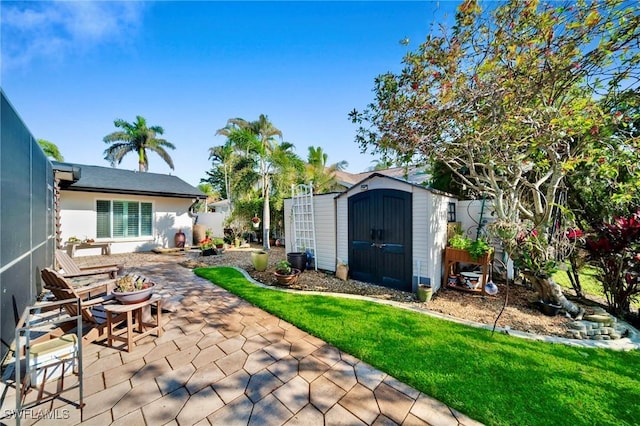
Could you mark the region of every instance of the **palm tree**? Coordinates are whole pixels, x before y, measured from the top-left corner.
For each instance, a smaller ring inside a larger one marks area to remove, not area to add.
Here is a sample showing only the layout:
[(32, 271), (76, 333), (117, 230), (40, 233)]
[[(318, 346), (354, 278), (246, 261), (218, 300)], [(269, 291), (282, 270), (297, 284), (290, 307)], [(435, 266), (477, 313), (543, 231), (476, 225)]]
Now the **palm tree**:
[[(224, 196), (229, 202), (231, 208), (232, 208), (231, 173), (233, 169), (235, 161), (235, 148), (229, 139), (225, 144), (220, 146), (216, 146), (209, 149), (209, 158), (215, 167), (221, 167), (223, 175)], [(223, 134), (219, 130), (216, 134)], [(228, 132), (226, 134), (228, 137)]]
[(174, 145), (166, 140), (155, 137), (164, 133), (163, 127), (158, 126), (152, 126), (148, 127), (145, 118), (137, 115), (135, 123), (130, 123), (120, 119), (114, 121), (114, 126), (123, 129), (112, 133), (104, 137), (103, 141), (112, 145), (104, 151), (105, 159), (110, 162), (112, 167), (121, 162), (125, 155), (131, 152), (136, 152), (138, 155), (139, 171), (144, 172), (148, 171), (148, 161), (147, 150), (156, 152), (169, 166), (173, 171), (174, 167), (172, 159), (164, 148), (176, 149)]
[(324, 153), (322, 148), (310, 146), (308, 149), (308, 163), (305, 172), (305, 177), (306, 181), (313, 181), (314, 193), (323, 193), (338, 190), (339, 186), (335, 179), (335, 172), (343, 169), (349, 166), (347, 162), (343, 161), (327, 166), (328, 155)]
[(65, 161), (59, 150), (57, 145), (49, 141), (42, 139), (37, 139), (37, 142), (44, 152), (46, 156), (60, 162)]
[[(278, 172), (277, 180), (281, 179), (283, 175), (290, 175), (291, 165), (296, 161), (301, 162), (292, 151), (293, 145), (287, 142), (280, 142), (283, 133), (271, 123), (266, 115), (261, 114), (257, 120), (250, 122), (240, 118), (229, 119), (226, 126), (222, 129), (218, 130), (217, 134), (227, 135), (229, 141), (236, 149), (248, 157), (255, 155), (258, 169), (254, 172), (250, 170), (245, 170), (244, 178), (249, 178), (253, 176), (257, 177), (263, 203), (263, 217), (262, 221), (263, 231), (263, 244), (265, 249), (269, 250), (270, 220), (270, 198), (272, 190), (272, 182), (277, 170)], [(245, 179), (249, 183), (252, 179)]]
[(372, 171), (376, 171), (385, 170), (394, 167), (394, 162), (388, 158), (384, 157), (381, 159), (372, 160), (371, 162), (373, 165), (367, 170)]

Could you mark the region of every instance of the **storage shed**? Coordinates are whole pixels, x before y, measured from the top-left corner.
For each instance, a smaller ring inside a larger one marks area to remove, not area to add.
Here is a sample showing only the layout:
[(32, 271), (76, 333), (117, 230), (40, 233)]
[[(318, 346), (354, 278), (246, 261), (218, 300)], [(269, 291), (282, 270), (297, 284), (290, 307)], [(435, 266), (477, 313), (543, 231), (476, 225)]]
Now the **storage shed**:
[[(313, 202), (316, 243), (316, 264), (319, 269), (335, 271), (338, 260), (348, 265), (351, 278), (409, 292), (415, 291), (418, 284), (431, 284), (434, 291), (440, 288), (442, 276), (442, 258), (447, 236), (447, 222), (456, 220), (449, 213), (455, 210), (456, 198), (447, 194), (394, 178), (375, 173), (340, 194), (326, 194), (315, 196)], [(287, 199), (284, 205), (286, 244), (287, 252), (294, 251), (291, 218), (292, 199)]]

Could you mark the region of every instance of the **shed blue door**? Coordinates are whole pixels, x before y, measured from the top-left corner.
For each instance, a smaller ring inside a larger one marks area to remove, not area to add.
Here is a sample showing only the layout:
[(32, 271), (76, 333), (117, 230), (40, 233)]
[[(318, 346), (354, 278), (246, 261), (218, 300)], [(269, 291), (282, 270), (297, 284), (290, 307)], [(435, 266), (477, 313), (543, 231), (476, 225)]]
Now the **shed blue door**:
[(410, 292), (412, 288), (412, 194), (407, 192), (387, 189), (379, 189), (360, 193), (349, 198), (348, 205), (348, 217), (349, 271), (352, 278), (358, 280)]

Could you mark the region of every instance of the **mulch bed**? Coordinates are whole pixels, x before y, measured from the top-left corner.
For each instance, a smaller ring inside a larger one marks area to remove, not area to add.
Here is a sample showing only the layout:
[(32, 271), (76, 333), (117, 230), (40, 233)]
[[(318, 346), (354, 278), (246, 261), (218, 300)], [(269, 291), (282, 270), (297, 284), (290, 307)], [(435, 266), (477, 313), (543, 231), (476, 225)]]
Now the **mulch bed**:
[[(427, 303), (419, 302), (414, 294), (365, 283), (349, 279), (345, 281), (336, 278), (333, 274), (320, 271), (306, 271), (301, 274), (296, 283), (288, 287), (304, 291), (318, 291), (355, 294), (400, 302), (421, 307), (453, 317), (490, 325), (494, 324), (503, 307), (507, 294), (507, 287), (505, 283), (497, 283), (500, 292), (495, 296), (481, 295), (462, 292), (452, 289), (443, 289), (434, 295), (431, 301)], [(538, 334), (568, 337), (567, 325), (572, 319), (563, 314), (552, 317), (546, 316), (533, 307), (531, 302), (536, 299), (534, 290), (523, 286), (511, 284), (508, 290), (508, 302), (499, 319), (497, 326)], [(189, 267), (220, 265), (233, 265), (246, 270), (254, 279), (267, 285), (278, 286), (273, 273), (275, 265), (278, 261), (287, 258), (283, 247), (273, 247), (270, 251), (268, 269), (263, 272), (255, 271), (251, 263), (250, 251), (260, 247), (256, 246), (251, 248), (239, 249), (227, 249), (224, 254), (217, 256), (197, 256), (182, 265)], [(585, 309), (587, 313), (592, 312), (591, 305), (574, 301)]]

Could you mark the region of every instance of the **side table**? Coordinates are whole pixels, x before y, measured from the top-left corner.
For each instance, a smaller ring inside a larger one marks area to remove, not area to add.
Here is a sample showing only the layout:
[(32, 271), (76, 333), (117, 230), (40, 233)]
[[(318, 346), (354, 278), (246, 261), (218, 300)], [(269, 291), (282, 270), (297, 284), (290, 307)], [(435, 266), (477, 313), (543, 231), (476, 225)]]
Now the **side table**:
[[(152, 333), (159, 337), (163, 332), (161, 320), (161, 305), (162, 297), (159, 295), (152, 295), (152, 297), (146, 301), (134, 304), (121, 304), (117, 303), (104, 305), (104, 309), (107, 313), (108, 345), (113, 347), (113, 341), (120, 341), (125, 343), (127, 352), (131, 352), (134, 342)], [(143, 309), (150, 306), (156, 304), (156, 315), (155, 322), (147, 322), (143, 315)], [(126, 316), (126, 328), (119, 329), (115, 328), (121, 323), (124, 316)]]

